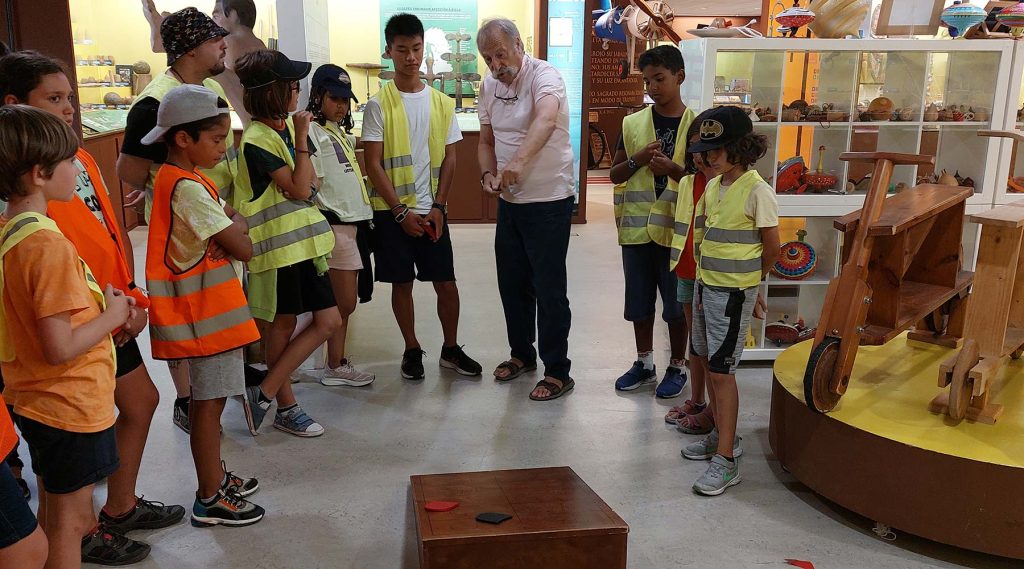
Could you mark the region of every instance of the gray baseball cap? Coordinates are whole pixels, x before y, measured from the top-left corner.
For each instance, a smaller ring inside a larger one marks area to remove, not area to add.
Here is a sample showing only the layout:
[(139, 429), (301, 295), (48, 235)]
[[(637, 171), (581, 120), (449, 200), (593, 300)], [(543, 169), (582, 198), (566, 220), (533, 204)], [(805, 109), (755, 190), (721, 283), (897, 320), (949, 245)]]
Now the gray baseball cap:
[(162, 141), (165, 134), (173, 127), (229, 113), (231, 109), (218, 106), (219, 97), (216, 93), (204, 86), (187, 84), (173, 88), (165, 95), (159, 105), (157, 117), (157, 125), (140, 141), (144, 144), (149, 145)]

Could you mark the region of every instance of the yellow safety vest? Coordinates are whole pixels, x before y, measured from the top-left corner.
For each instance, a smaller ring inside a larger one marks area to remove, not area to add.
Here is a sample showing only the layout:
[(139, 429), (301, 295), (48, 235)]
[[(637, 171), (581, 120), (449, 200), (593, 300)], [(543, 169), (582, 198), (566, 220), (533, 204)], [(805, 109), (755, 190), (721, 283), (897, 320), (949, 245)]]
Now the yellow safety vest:
[(326, 121), (323, 127), (324, 131), (340, 146), (360, 183), (362, 199), (364, 204), (370, 204), (370, 200), (364, 177), (359, 166), (355, 148), (349, 140), (349, 138), (333, 121)]
[[(200, 169), (200, 171), (214, 182), (222, 199), (235, 207), (235, 202), (233, 198), (233, 183), (238, 171), (236, 162), (238, 155), (238, 151), (235, 147), (233, 135), (230, 131), (225, 141), (227, 148), (224, 158), (217, 165), (210, 169)], [(132, 106), (143, 98), (151, 97), (161, 102), (165, 95), (174, 88), (182, 85), (181, 81), (166, 73), (159, 75), (136, 96)], [(161, 165), (155, 163), (151, 168), (150, 175), (147, 181), (146, 220), (148, 220), (151, 207), (151, 194), (156, 175)], [(228, 101), (227, 97), (219, 83), (211, 78), (203, 80), (203, 86), (213, 91), (224, 101)]]
[[(383, 148), (382, 165), (392, 183), (399, 202), (409, 207), (416, 206), (415, 176), (408, 121), (401, 94), (393, 82), (388, 82), (376, 96), (381, 107), (384, 122), (383, 129)], [(454, 101), (439, 91), (428, 86), (431, 96), (430, 125), (428, 140), (430, 160), (432, 194), (437, 193), (441, 165), (444, 159), (446, 142), (454, 111)], [(374, 210), (387, 211), (391, 208), (373, 187), (371, 182), (370, 199)]]
[[(670, 270), (674, 271), (679, 262), (686, 243), (695, 206), (693, 202), (693, 187), (696, 176), (692, 174), (686, 176), (679, 181), (677, 189), (677, 199), (672, 207), (674, 219), (670, 258)], [(663, 195), (669, 192), (667, 188)], [(659, 204), (663, 201), (659, 199)]]
[[(255, 198), (245, 157), (246, 145), (253, 145), (285, 160), (289, 168), (295, 169), (294, 158), (280, 135), (267, 125), (254, 119), (245, 130), (240, 144), (239, 167), (236, 183), (238, 210), (246, 219), (249, 226), (249, 235), (253, 243), (253, 257), (248, 263), (249, 271), (260, 272), (292, 265), (302, 261), (324, 256), (331, 252), (335, 243), (334, 234), (328, 222), (311, 201), (287, 199), (272, 180), (259, 197)], [(294, 141), (294, 126), (290, 116), (286, 121), (286, 125)]]
[(705, 192), (696, 207), (694, 246), (698, 279), (707, 285), (731, 288), (747, 288), (759, 285), (762, 277), (761, 259), (763, 248), (760, 232), (754, 221), (745, 214), (745, 204), (756, 185), (766, 183), (756, 170), (749, 170), (742, 175), (726, 190), (724, 198), (720, 200), (721, 176), (709, 181)]
[[(4, 282), (3, 259), (5, 255), (26, 238), (38, 231), (49, 230), (63, 235), (56, 223), (51, 219), (43, 214), (34, 212), (26, 212), (13, 217), (4, 227), (3, 234), (0, 238), (0, 296), (4, 288)], [(0, 300), (0, 361), (9, 362), (15, 359), (14, 348), (7, 322), (4, 304)], [(86, 283), (102, 311), (106, 309), (104, 294), (99, 284), (85, 261), (79, 258), (84, 271)], [(112, 337), (108, 335), (112, 357), (116, 369), (116, 354)]]
[[(620, 245), (633, 245), (654, 242), (666, 247), (671, 246), (677, 189), (677, 183), (670, 178), (668, 185), (660, 197), (655, 194), (655, 177), (648, 167), (644, 166), (635, 172), (626, 182), (615, 187), (613, 195), (614, 211)], [(627, 155), (631, 156), (656, 139), (652, 108), (648, 107), (623, 119), (623, 141)], [(696, 115), (688, 107), (681, 117), (677, 133), (673, 161), (680, 164), (684, 163), (687, 143), (686, 134)]]

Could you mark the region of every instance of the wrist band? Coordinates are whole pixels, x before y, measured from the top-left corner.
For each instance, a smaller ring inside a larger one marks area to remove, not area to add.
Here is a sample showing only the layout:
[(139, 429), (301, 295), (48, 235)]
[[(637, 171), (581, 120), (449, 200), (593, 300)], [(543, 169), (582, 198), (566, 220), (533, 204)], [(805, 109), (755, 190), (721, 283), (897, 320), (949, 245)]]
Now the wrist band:
[(404, 208), (408, 208), (404, 204), (400, 203), (392, 207), (391, 210), (393, 212), (398, 209)]
[(296, 149), (295, 151), (296, 153), (300, 153), (311, 154), (311, 151), (307, 150), (302, 150)]

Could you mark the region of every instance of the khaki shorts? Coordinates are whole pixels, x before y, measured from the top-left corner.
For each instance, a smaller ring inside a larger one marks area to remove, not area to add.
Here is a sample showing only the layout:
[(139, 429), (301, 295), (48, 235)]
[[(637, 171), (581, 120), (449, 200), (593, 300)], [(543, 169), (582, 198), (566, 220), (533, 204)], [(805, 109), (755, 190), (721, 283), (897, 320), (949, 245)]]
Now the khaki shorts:
[(332, 229), (335, 235), (335, 246), (328, 261), (328, 268), (336, 270), (361, 270), (363, 266), (356, 239), (357, 231), (357, 225), (332, 225)]

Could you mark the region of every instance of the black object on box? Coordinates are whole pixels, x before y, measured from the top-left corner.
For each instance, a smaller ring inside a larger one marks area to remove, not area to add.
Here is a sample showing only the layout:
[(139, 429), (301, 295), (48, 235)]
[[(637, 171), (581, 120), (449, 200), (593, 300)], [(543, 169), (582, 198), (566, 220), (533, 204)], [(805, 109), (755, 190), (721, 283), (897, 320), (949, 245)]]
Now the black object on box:
[(513, 517), (512, 515), (504, 513), (487, 512), (485, 513), (481, 513), (476, 516), (476, 520), (482, 522), (493, 524), (499, 524)]

